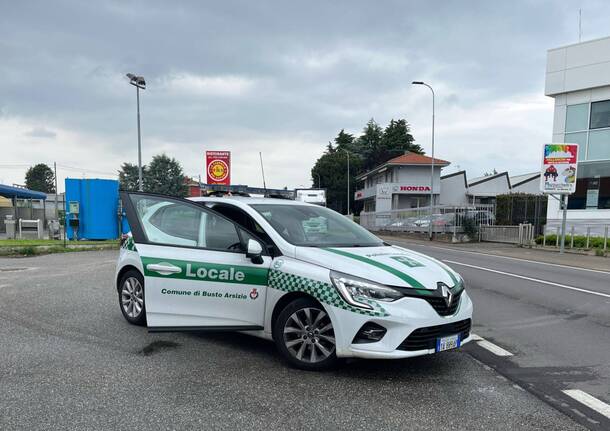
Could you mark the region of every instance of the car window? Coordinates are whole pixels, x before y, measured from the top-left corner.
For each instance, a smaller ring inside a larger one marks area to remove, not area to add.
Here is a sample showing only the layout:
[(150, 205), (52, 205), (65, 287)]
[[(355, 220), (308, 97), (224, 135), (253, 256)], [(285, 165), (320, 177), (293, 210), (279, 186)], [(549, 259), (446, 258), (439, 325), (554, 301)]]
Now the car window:
[(171, 204), (160, 208), (152, 214), (148, 220), (150, 224), (166, 234), (173, 237), (178, 237), (192, 241), (196, 244), (198, 240), (199, 230), (201, 220), (201, 213), (194, 208), (184, 206), (177, 204)]
[(220, 250), (236, 251), (241, 250), (241, 241), (234, 223), (216, 214), (195, 206), (160, 197), (140, 195), (130, 195), (143, 230), (149, 242), (161, 244), (197, 247)]
[[(241, 209), (231, 205), (219, 203), (214, 203), (210, 206), (214, 211), (218, 212), (236, 223), (240, 226), (252, 232), (260, 238), (268, 247), (273, 246), (273, 242), (266, 232), (264, 230), (251, 216)], [(256, 239), (244, 231), (241, 235), (243, 240), (247, 234), (248, 238)], [(247, 239), (243, 241), (247, 245)]]
[(383, 244), (381, 240), (360, 226), (343, 216), (327, 208), (312, 205), (276, 204), (252, 204), (251, 206), (263, 216), (267, 221), (285, 240), (294, 245), (315, 247), (338, 246), (350, 247), (361, 246), (379, 246)]

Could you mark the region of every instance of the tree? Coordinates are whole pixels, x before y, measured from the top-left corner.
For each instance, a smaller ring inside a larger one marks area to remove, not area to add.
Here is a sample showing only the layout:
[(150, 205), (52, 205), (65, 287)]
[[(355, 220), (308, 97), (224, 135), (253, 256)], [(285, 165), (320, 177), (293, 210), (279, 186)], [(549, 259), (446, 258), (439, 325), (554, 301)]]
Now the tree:
[(360, 136), (356, 137), (342, 129), (335, 138), (333, 143), (329, 143), (324, 152), (316, 162), (311, 171), (313, 184), (319, 184), (327, 190), (327, 206), (341, 212), (345, 212), (347, 196), (347, 151), (350, 155), (350, 210), (356, 213), (361, 206), (361, 202), (353, 200), (353, 195), (357, 185), (355, 177), (380, 165), (403, 152), (408, 151), (423, 154), (422, 148), (414, 142), (409, 125), (405, 119), (392, 120), (384, 130), (373, 119), (369, 119)]
[(386, 161), (406, 151), (413, 152), (419, 154), (423, 154), (424, 152), (420, 145), (414, 143), (414, 139), (410, 132), (410, 127), (404, 118), (396, 120), (392, 119), (384, 131), (382, 139), (381, 152), (380, 158)]
[(363, 130), (363, 134), (358, 138), (357, 143), (363, 157), (363, 168), (365, 171), (369, 170), (385, 161), (383, 160), (382, 145), (383, 131), (381, 127), (371, 118), (367, 123)]
[(55, 193), (55, 187), (54, 183), (55, 177), (52, 169), (47, 165), (43, 163), (39, 163), (29, 168), (26, 173), (25, 178), (25, 184), (28, 189), (39, 191), (46, 193)]
[(183, 170), (179, 162), (174, 158), (170, 158), (164, 154), (153, 156), (152, 162), (148, 165), (144, 179), (144, 185), (145, 191), (150, 192), (171, 195), (171, 196), (184, 197), (187, 195), (187, 188), (184, 175)]
[(345, 213), (347, 205), (347, 158), (346, 151), (350, 152), (350, 211), (353, 211), (360, 204), (354, 202), (353, 195), (356, 188), (355, 176), (362, 170), (362, 159), (358, 153), (347, 150), (355, 141), (354, 136), (345, 133), (343, 129), (335, 139), (336, 146), (329, 142), (325, 152), (316, 162), (311, 172), (315, 185), (320, 181), (327, 194), (327, 206), (339, 212)]
[[(133, 191), (137, 191), (139, 187), (139, 183), (138, 166), (134, 164), (128, 163), (126, 162), (121, 165), (121, 169), (119, 171), (119, 181), (121, 190)], [(145, 177), (146, 173), (146, 165), (142, 166), (143, 178)]]

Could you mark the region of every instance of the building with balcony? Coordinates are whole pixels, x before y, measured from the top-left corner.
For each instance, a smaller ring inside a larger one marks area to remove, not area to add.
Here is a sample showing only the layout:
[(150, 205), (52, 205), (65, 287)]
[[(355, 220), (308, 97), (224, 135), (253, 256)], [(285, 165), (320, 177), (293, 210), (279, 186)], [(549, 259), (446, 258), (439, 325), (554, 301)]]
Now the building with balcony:
[[(610, 224), (610, 37), (549, 49), (547, 56), (545, 95), (554, 98), (554, 115), (552, 137), (552, 143), (579, 143), (579, 150), (576, 192), (568, 197), (568, 224), (582, 227), (576, 231), (582, 231), (585, 226), (592, 226), (598, 231), (602, 231), (605, 224)], [(549, 197), (547, 216), (547, 221), (549, 228), (560, 224), (561, 214), (559, 203), (556, 199)]]

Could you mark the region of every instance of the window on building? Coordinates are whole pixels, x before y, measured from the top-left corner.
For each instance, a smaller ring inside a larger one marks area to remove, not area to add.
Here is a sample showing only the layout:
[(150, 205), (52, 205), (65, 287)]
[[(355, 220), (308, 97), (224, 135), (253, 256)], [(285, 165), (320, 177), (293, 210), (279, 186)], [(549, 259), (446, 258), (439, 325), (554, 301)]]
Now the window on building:
[(567, 106), (565, 131), (567, 132), (584, 131), (588, 129), (589, 105), (587, 102), (583, 104), (573, 105)]
[(595, 160), (610, 159), (610, 129), (606, 129), (604, 130), (597, 130), (589, 132), (589, 144), (587, 156), (587, 160)]
[(591, 103), (591, 108), (590, 129), (593, 129), (610, 127), (610, 100), (606, 101), (595, 102)]
[(587, 151), (587, 132), (578, 132), (574, 133), (566, 133), (564, 137), (564, 143), (572, 143), (579, 144), (578, 160), (585, 160)]
[(595, 162), (579, 164), (576, 187), (575, 193), (569, 196), (568, 203), (568, 209), (610, 209), (610, 162)]
[(567, 143), (575, 143), (579, 144), (579, 161), (598, 160), (606, 160), (610, 159), (610, 100), (596, 102), (572, 105), (567, 106), (566, 112), (564, 142)]

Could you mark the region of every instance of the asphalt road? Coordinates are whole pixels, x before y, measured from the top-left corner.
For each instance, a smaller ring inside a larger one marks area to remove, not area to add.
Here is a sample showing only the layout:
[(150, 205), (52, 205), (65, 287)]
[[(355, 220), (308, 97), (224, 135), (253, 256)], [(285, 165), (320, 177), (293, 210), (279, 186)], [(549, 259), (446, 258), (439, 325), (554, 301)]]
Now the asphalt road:
[[(333, 372), (317, 373), (294, 370), (281, 363), (272, 343), (242, 334), (149, 334), (145, 329), (127, 324), (120, 314), (113, 279), (116, 251), (59, 254), (19, 259), (0, 259), (0, 430), (27, 429), (221, 429), (297, 429), (528, 430), (582, 430), (575, 421), (473, 357), (468, 348), (410, 360), (386, 361), (351, 361)], [(506, 346), (516, 350), (518, 338), (511, 338), (511, 314), (493, 301), (510, 303), (515, 293), (495, 293), (476, 286), (490, 281), (463, 270), (479, 307), (477, 313), (482, 334), (493, 336), (507, 334)], [(560, 313), (553, 316), (593, 329), (597, 324), (585, 317), (568, 319), (574, 314)], [(495, 314), (499, 329), (484, 323)], [(535, 355), (524, 345), (517, 350), (529, 356)], [(603, 315), (592, 300), (588, 310)], [(528, 312), (536, 305), (524, 303), (519, 307)], [(604, 368), (587, 368), (588, 377)], [(548, 308), (558, 299), (549, 299)], [(533, 326), (535, 332), (545, 325)]]
[(469, 346), (468, 352), (507, 377), (591, 429), (610, 430), (610, 420), (565, 395), (565, 390), (580, 390), (610, 405), (610, 273), (606, 272), (484, 254), (458, 246), (409, 241), (392, 240), (392, 242), (438, 258), (462, 274), (474, 304), (474, 332), (514, 355), (501, 358), (476, 345)]

